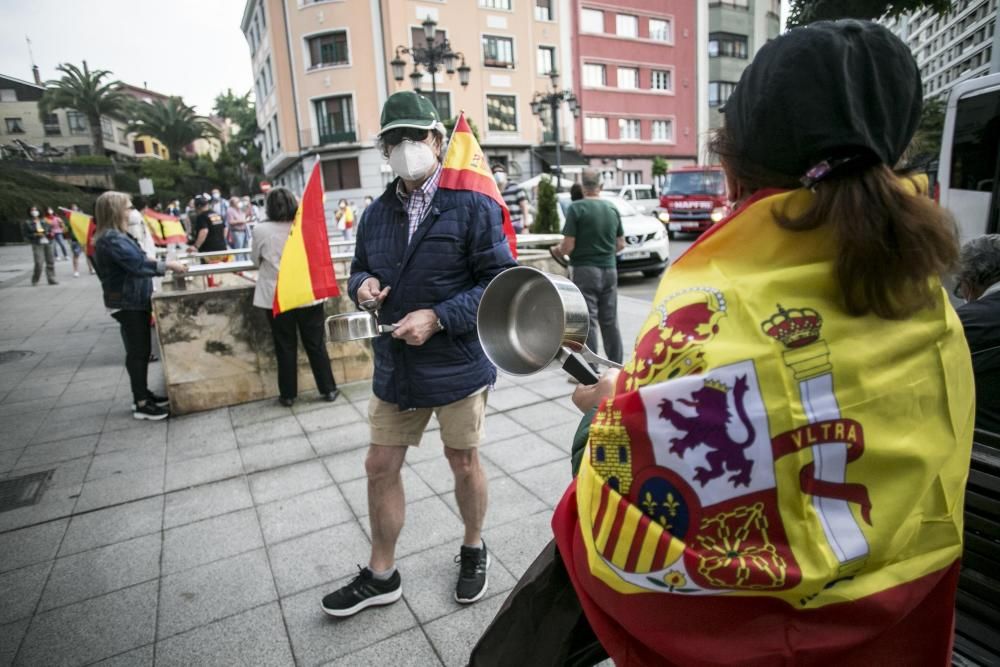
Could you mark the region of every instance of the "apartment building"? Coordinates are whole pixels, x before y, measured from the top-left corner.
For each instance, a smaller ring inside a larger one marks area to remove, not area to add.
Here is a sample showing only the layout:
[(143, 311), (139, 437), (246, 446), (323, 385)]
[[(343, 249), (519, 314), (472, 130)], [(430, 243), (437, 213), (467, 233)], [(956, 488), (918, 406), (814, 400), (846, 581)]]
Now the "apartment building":
[[(560, 18), (569, 13), (570, 0), (286, 0), (248, 0), (241, 25), (250, 47), (264, 168), (268, 180), (300, 191), (314, 163), (319, 159), (327, 191), (356, 201), (367, 194), (378, 195), (393, 176), (375, 145), (381, 107), (388, 95), (400, 90), (416, 88), (435, 101), (443, 118), (455, 117), (462, 109), (478, 128), (483, 149), (492, 161), (505, 164), (515, 178), (527, 178), (545, 166), (545, 152), (531, 150), (551, 135), (551, 122), (531, 115), (532, 94), (549, 86), (548, 73), (554, 68), (572, 68)], [(446, 39), (471, 71), (467, 85), (462, 87), (459, 76), (439, 71), (434, 81), (422, 67), (415, 77), (412, 57), (399, 49), (426, 45), (423, 23), (428, 17), (436, 23), (435, 36), (439, 42)], [(571, 146), (575, 131), (568, 110), (564, 110), (561, 138)], [(395, 81), (390, 63), (399, 56), (406, 62), (404, 81)]]
[[(0, 139), (4, 144), (13, 145), (15, 138), (33, 146), (41, 147), (47, 145), (76, 156), (91, 155), (93, 145), (89, 121), (85, 115), (75, 110), (60, 109), (43, 116), (39, 111), (38, 102), (46, 91), (36, 67), (34, 74), (34, 83), (5, 75), (0, 75), (0, 116), (4, 125), (0, 128)], [(131, 157), (135, 155), (132, 143), (133, 135), (127, 133), (125, 120), (102, 116), (101, 129), (107, 154)]]
[(624, 0), (606, 4), (599, 0), (574, 0), (572, 36), (575, 85), (582, 112), (577, 124), (582, 152), (591, 165), (601, 170), (606, 184), (650, 183), (652, 157), (662, 156), (673, 164), (689, 164), (695, 161), (697, 153), (697, 95), (696, 46), (697, 42), (696, 3), (689, 0)]
[(704, 55), (707, 67), (702, 70), (706, 73), (702, 80), (707, 87), (707, 111), (701, 133), (703, 140), (705, 131), (722, 126), (722, 115), (718, 110), (725, 104), (745, 69), (758, 51), (766, 42), (778, 36), (780, 29), (780, 0), (710, 0), (708, 4), (707, 21), (707, 47)]
[(921, 70), (925, 99), (946, 98), (953, 85), (957, 82), (1000, 70), (1000, 36), (997, 32), (998, 0), (958, 0), (948, 14), (938, 15), (927, 9), (885, 21), (886, 26), (908, 44)]

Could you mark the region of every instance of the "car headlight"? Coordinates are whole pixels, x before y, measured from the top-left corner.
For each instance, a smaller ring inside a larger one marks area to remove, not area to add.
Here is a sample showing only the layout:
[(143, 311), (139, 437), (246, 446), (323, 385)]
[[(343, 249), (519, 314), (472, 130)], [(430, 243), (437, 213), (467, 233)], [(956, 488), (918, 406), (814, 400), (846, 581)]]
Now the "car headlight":
[(668, 223), (670, 219), (669, 213), (665, 210), (660, 210), (657, 214), (658, 219), (663, 223)]
[(718, 222), (724, 218), (728, 215), (728, 211), (727, 207), (715, 207), (709, 216), (713, 222)]

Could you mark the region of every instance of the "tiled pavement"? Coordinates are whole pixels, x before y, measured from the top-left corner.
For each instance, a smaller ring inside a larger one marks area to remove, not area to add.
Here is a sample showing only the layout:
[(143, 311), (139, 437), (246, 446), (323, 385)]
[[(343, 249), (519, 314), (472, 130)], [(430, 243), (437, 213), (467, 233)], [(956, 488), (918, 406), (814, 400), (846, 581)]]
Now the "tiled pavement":
[[(405, 581), (403, 601), (340, 621), (327, 618), (318, 607), (322, 595), (345, 582), (367, 558), (369, 542), (363, 459), (368, 436), (364, 418), (370, 388), (366, 384), (343, 385), (343, 397), (332, 406), (305, 395), (291, 411), (268, 400), (149, 424), (133, 421), (117, 324), (104, 314), (95, 278), (72, 278), (65, 262), (57, 265), (62, 285), (31, 287), (23, 272), (31, 255), (24, 246), (0, 248), (0, 352), (25, 351), (30, 355), (0, 363), (0, 479), (51, 469), (54, 475), (39, 504), (0, 514), (0, 665), (273, 665), (464, 665), (470, 649), (520, 575), (549, 538), (551, 511), (571, 478), (567, 453), (579, 416), (568, 397), (572, 387), (555, 369), (525, 378), (502, 377), (489, 397), (488, 436), (480, 452), (490, 482), (485, 537), (494, 557), (487, 599), (464, 608), (452, 600), (461, 523), (453, 495), (453, 484), (437, 429), (428, 432), (421, 447), (410, 451), (403, 471), (408, 517), (398, 545), (398, 565)], [(622, 299), (623, 334), (632, 338), (647, 308), (636, 300)], [(159, 364), (151, 365), (151, 387), (163, 386)]]

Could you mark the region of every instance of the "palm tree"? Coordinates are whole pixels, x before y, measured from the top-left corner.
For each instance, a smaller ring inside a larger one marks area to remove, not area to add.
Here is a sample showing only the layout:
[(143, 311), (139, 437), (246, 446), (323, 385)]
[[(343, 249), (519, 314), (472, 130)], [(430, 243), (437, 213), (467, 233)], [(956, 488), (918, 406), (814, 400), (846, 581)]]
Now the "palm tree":
[(128, 131), (158, 139), (168, 150), (173, 160), (179, 161), (183, 149), (197, 139), (202, 138), (219, 137), (219, 130), (204, 117), (197, 115), (192, 107), (186, 105), (180, 97), (170, 97), (166, 102), (159, 100), (134, 104), (129, 111), (133, 120), (128, 127)]
[(85, 115), (89, 124), (94, 151), (95, 155), (104, 155), (104, 142), (100, 118), (104, 115), (122, 115), (130, 98), (120, 90), (121, 82), (116, 80), (104, 81), (104, 79), (111, 76), (111, 72), (106, 70), (89, 71), (85, 60), (81, 69), (71, 64), (61, 64), (56, 69), (64, 74), (61, 79), (46, 82), (46, 90), (39, 102), (39, 109), (42, 114), (48, 114), (57, 109), (63, 108), (75, 110)]

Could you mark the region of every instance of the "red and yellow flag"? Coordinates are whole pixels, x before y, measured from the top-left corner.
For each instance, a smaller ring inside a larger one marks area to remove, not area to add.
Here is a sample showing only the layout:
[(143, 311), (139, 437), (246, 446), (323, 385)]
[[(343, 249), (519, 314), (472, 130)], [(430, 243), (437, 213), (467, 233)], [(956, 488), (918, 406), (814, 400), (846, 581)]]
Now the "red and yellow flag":
[(96, 224), (93, 217), (78, 211), (74, 211), (70, 209), (59, 208), (67, 217), (68, 223), (75, 239), (80, 245), (85, 247), (86, 254), (91, 257), (94, 253), (93, 238), (96, 229)]
[(447, 189), (473, 191), (486, 195), (498, 203), (503, 213), (503, 231), (508, 240), (513, 257), (517, 259), (516, 237), (512, 224), (509, 211), (493, 177), (486, 158), (462, 112), (459, 117), (451, 136), (438, 187)]
[(281, 257), (273, 305), (274, 315), (340, 294), (330, 252), (323, 200), (324, 192), (318, 161), (312, 170)]
[(578, 476), (557, 508), (552, 522), (559, 549), (591, 626), (617, 665), (788, 664), (949, 664), (962, 532), (962, 508), (973, 430), (973, 374), (961, 323), (940, 287), (938, 304), (901, 321), (846, 313), (835, 278), (836, 244), (829, 226), (794, 232), (777, 225), (775, 211), (794, 217), (810, 204), (811, 192), (762, 192), (700, 238), (666, 273), (613, 395), (596, 412)]
[(155, 244), (161, 247), (171, 243), (184, 244), (188, 240), (183, 226), (177, 218), (161, 213), (146, 207), (142, 212), (143, 217)]

